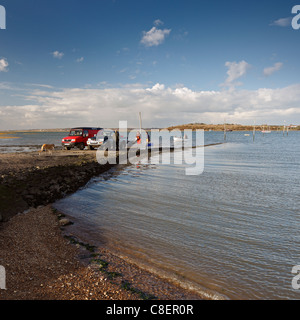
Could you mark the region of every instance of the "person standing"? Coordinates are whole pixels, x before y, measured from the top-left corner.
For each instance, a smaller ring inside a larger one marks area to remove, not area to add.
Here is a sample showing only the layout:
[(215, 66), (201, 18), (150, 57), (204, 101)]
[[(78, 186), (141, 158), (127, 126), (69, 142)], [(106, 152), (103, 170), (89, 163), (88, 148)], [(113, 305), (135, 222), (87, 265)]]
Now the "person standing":
[(141, 135), (139, 131), (138, 131), (136, 135), (136, 138), (137, 144), (141, 144)]
[(119, 132), (117, 129), (115, 132), (115, 137), (116, 147), (116, 151), (119, 151)]

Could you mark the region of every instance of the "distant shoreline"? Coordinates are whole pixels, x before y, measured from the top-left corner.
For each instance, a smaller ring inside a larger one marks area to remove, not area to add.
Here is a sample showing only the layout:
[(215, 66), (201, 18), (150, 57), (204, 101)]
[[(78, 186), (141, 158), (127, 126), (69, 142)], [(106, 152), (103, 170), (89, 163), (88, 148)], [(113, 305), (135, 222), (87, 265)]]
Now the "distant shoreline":
[[(188, 124), (172, 126), (167, 128), (169, 130), (173, 130), (177, 129), (180, 130), (184, 130), (188, 129), (193, 130), (201, 129), (205, 131), (225, 131), (223, 130), (230, 131), (251, 131), (255, 128), (256, 131), (260, 131), (264, 129), (266, 130), (277, 131), (281, 131), (284, 129), (284, 125), (268, 125), (264, 124), (258, 125), (251, 125), (229, 124), (213, 124), (196, 123), (192, 124)], [(300, 125), (288, 125), (285, 127), (292, 131), (296, 131), (300, 130)]]
[(4, 130), (0, 131), (0, 134), (5, 134), (22, 133), (32, 133), (49, 132), (69, 132), (70, 130), (70, 128), (65, 128), (63, 129), (33, 129), (15, 130)]
[[(277, 131), (281, 131), (284, 129), (284, 125), (271, 125), (263, 124), (251, 125), (229, 124), (228, 123), (224, 124), (216, 124), (194, 123), (189, 123), (191, 124), (186, 124), (171, 126), (164, 128), (143, 128), (147, 131), (154, 130), (160, 130), (164, 129), (171, 130), (188, 130), (186, 129), (193, 130), (216, 131), (224, 131), (224, 127), (226, 131), (252, 131), (255, 126), (256, 131), (266, 130)], [(71, 128), (56, 128), (52, 129), (34, 129), (12, 130), (4, 130), (0, 131), (0, 135), (2, 134), (25, 133), (30, 133), (53, 132), (69, 132)], [(286, 128), (291, 131), (300, 131), (300, 125), (286, 125)], [(137, 128), (128, 128), (128, 130), (133, 130)]]

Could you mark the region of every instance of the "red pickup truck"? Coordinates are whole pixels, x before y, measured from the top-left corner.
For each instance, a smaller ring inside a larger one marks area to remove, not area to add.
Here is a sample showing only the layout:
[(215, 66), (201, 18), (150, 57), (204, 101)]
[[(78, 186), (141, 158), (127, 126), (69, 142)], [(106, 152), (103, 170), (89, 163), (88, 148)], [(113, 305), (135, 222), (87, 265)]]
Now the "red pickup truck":
[(104, 128), (92, 127), (79, 127), (77, 128), (72, 128), (70, 131), (69, 136), (66, 137), (62, 139), (62, 145), (65, 149), (69, 150), (72, 148), (76, 147), (82, 150), (84, 149), (87, 144), (87, 140), (97, 135), (98, 132)]

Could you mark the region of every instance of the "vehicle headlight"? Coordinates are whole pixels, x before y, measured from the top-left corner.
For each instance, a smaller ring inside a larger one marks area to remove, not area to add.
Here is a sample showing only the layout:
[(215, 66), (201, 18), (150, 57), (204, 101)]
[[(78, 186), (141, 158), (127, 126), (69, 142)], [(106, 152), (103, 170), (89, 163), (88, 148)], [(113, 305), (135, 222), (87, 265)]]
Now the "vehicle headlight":
[(75, 142), (76, 140), (77, 139), (72, 139), (71, 142)]

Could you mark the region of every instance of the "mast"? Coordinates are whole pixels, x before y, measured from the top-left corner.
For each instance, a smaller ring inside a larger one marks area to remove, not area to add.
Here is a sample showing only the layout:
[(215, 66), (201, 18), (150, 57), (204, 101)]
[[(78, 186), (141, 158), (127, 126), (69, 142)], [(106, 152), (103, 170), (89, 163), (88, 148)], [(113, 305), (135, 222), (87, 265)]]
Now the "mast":
[(140, 126), (140, 134), (142, 134), (141, 129), (142, 131), (142, 121), (141, 112), (139, 112), (139, 116)]

